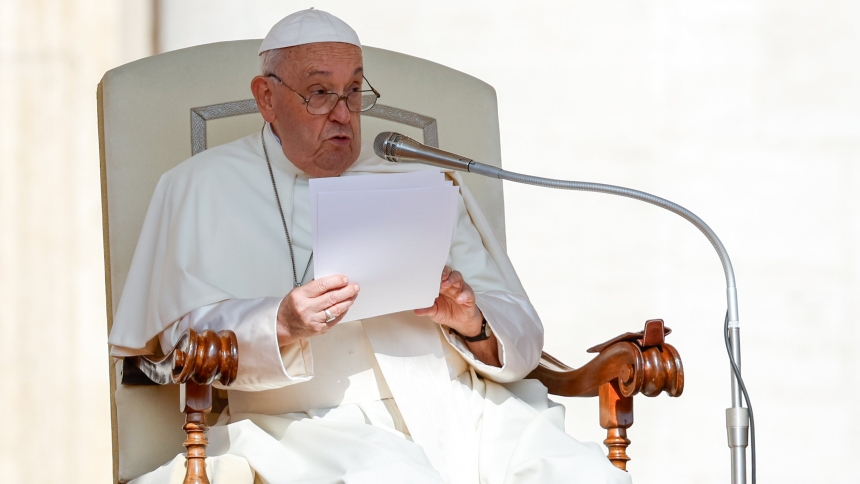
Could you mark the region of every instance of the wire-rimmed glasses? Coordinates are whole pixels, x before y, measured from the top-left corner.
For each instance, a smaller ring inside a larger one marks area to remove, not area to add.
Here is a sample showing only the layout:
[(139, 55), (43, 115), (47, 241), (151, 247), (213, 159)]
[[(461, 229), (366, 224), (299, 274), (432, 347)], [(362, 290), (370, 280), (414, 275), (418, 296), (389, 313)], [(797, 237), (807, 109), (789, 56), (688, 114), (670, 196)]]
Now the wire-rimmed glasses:
[(363, 78), (370, 88), (370, 90), (353, 91), (343, 95), (334, 92), (316, 93), (306, 97), (285, 83), (276, 75), (272, 73), (266, 76), (275, 79), (299, 96), (304, 102), (309, 113), (313, 115), (327, 115), (334, 109), (340, 100), (345, 100), (348, 110), (352, 112), (364, 112), (369, 110), (374, 106), (381, 95), (369, 82), (363, 75)]

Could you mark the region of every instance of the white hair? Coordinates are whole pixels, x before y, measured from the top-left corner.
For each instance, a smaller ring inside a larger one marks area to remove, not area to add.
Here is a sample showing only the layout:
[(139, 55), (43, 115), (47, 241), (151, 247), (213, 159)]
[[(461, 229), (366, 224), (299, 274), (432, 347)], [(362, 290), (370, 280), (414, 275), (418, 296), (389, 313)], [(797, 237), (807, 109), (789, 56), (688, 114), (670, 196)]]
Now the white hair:
[(270, 74), (276, 74), (277, 69), (285, 56), (285, 48), (281, 48), (277, 49), (273, 49), (265, 51), (260, 54), (260, 76), (266, 76)]

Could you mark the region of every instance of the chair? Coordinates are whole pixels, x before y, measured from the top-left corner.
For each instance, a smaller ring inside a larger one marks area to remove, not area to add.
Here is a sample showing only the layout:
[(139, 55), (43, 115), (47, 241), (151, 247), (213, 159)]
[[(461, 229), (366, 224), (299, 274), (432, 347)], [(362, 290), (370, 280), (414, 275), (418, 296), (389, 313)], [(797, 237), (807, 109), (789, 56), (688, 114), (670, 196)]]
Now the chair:
[[(98, 103), (108, 327), (109, 331), (151, 196), (161, 174), (193, 154), (258, 131), (263, 124), (249, 89), (250, 80), (258, 71), (258, 39), (202, 45), (138, 60), (106, 72), (98, 87)], [(235, 343), (229, 334), (187, 335), (167, 361), (139, 358), (110, 362), (114, 482), (126, 482), (159, 466), (183, 451), (183, 425), (193, 424), (188, 434), (190, 456), (204, 450), (202, 436), (206, 422), (213, 422), (224, 405), (218, 394), (212, 397), (208, 384), (217, 377), (227, 384), (235, 374)], [(364, 47), (366, 75), (383, 95), (376, 107), (362, 115), (363, 136), (369, 140), (382, 130), (398, 131), (429, 144), (479, 160), (500, 164), (500, 145), (496, 96), (492, 87), (468, 75), (428, 61), (385, 50)], [(620, 468), (626, 467), (626, 430), (633, 423), (632, 396), (638, 392), (652, 397), (664, 391), (675, 397), (683, 390), (683, 369), (676, 350), (664, 342), (663, 321), (649, 321), (643, 332), (626, 334), (589, 350), (600, 354), (579, 370), (573, 370), (547, 355), (530, 377), (539, 378), (555, 394), (569, 396), (600, 396), (600, 424), (608, 430), (609, 458)], [(504, 245), (505, 224), (501, 181), (466, 175), (465, 180)], [(187, 367), (194, 359), (187, 355), (203, 353), (203, 348), (222, 355), (217, 369), (194, 373)], [(141, 385), (141, 371), (160, 383), (186, 382), (185, 410), (191, 412), (186, 423), (176, 406), (181, 397), (179, 385)], [(198, 464), (189, 465), (189, 474), (205, 472)], [(207, 407), (213, 409), (205, 421), (202, 416)]]

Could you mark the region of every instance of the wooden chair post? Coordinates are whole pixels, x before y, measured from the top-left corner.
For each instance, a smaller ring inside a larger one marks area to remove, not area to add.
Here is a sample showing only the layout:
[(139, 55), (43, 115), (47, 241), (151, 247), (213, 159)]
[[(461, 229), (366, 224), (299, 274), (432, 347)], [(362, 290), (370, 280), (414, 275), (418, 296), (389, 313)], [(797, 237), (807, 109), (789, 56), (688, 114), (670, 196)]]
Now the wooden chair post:
[(626, 471), (626, 465), (630, 458), (625, 451), (631, 442), (627, 437), (627, 430), (633, 423), (633, 396), (623, 396), (620, 392), (617, 378), (609, 382), (602, 384), (599, 389), (600, 425), (607, 430), (607, 437), (604, 443), (609, 451), (608, 458), (616, 468)]
[(588, 353), (597, 353), (596, 357), (578, 369), (571, 368), (544, 352), (540, 364), (527, 378), (536, 378), (546, 386), (550, 394), (571, 397), (588, 397), (599, 396), (600, 426), (608, 431), (604, 443), (608, 449), (608, 459), (618, 468), (626, 471), (627, 462), (631, 460), (625, 451), (631, 442), (627, 437), (627, 429), (633, 425), (633, 396), (640, 393), (648, 397), (654, 397), (664, 392), (673, 397), (681, 396), (684, 385), (684, 373), (680, 355), (672, 345), (665, 343), (665, 336), (672, 331), (665, 327), (662, 320), (648, 320), (643, 331), (623, 334), (606, 342), (588, 349)]
[(216, 380), (227, 387), (235, 380), (238, 370), (238, 342), (234, 332), (226, 330), (216, 333), (208, 329), (199, 334), (194, 329), (188, 329), (168, 354), (156, 359), (145, 356), (135, 356), (124, 358), (122, 384), (185, 384), (180, 407), (186, 415), (186, 422), (183, 427), (187, 435), (184, 445), (187, 450), (186, 474), (183, 484), (210, 484), (205, 467), (207, 441), (206, 433), (209, 428), (206, 419), (213, 407), (212, 383)]
[(208, 427), (206, 417), (212, 408), (212, 389), (210, 385), (201, 385), (189, 380), (185, 385), (185, 399), (183, 411), (186, 415), (186, 422), (183, 428), (187, 434), (187, 438), (183, 445), (187, 448), (186, 475), (182, 484), (210, 484), (205, 467), (206, 449), (208, 442), (206, 438)]

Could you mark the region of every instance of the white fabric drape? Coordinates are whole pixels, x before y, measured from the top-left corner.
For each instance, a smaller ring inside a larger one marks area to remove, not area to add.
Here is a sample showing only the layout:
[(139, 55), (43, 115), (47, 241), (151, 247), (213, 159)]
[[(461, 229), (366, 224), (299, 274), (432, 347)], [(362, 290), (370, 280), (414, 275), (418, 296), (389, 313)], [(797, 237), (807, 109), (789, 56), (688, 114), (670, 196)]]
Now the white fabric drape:
[[(448, 263), (476, 290), (477, 302), (500, 342), (501, 369), (478, 362), (460, 339), (447, 333), (429, 319), (404, 312), (336, 326), (325, 335), (278, 349), (274, 332), (276, 304), (292, 287), (292, 268), (258, 134), (207, 151), (184, 162), (163, 176), (150, 205), (110, 337), (113, 355), (150, 353), (160, 333), (166, 347), (186, 325), (235, 330), (240, 340), (240, 372), (237, 385), (229, 390), (231, 408), (221, 425), (210, 430), (210, 454), (243, 456), (263, 482), (372, 482), (384, 482), (385, 468), (400, 469), (395, 482), (403, 482), (403, 473), (419, 479), (452, 483), (511, 482), (508, 472), (540, 476), (544, 457), (529, 458), (531, 449), (552, 441), (566, 456), (583, 456), (585, 447), (563, 433), (563, 411), (548, 408), (545, 389), (539, 384), (517, 385), (523, 395), (509, 392), (497, 382), (517, 382), (536, 366), (542, 346), (542, 326), (496, 236), (457, 174), (448, 174), (461, 188), (462, 195)], [(286, 159), (269, 130), (264, 131), (287, 223), (292, 231), (298, 274), (311, 253), (307, 206), (307, 178)], [(364, 146), (361, 157), (345, 175), (416, 170), (423, 166), (390, 164), (373, 155), (370, 146)], [(613, 468), (599, 452), (591, 467), (613, 474)], [(548, 435), (535, 430), (534, 443), (522, 438), (532, 426), (555, 428)], [(344, 341), (352, 342), (353, 361), (343, 355)], [(521, 414), (515, 424), (505, 421), (512, 408)], [(333, 451), (338, 455), (337, 465), (322, 457)], [(372, 453), (360, 442), (372, 442)]]

